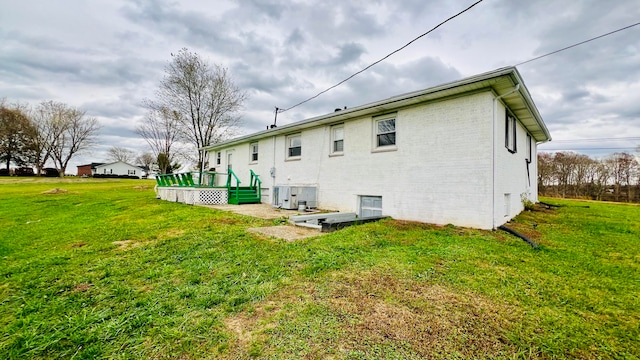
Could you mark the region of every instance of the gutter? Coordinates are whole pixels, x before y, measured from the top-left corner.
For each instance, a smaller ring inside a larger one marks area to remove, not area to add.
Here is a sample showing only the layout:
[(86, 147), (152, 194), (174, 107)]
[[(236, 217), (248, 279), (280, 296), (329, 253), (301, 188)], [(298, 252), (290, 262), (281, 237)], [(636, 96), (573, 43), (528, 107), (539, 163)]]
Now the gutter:
[(496, 230), (496, 180), (497, 176), (496, 157), (496, 145), (497, 121), (496, 117), (497, 111), (497, 102), (502, 98), (515, 92), (519, 91), (520, 85), (518, 82), (515, 87), (510, 91), (506, 93), (499, 96), (494, 97), (493, 102), (493, 135), (492, 158), (492, 169), (493, 173), (492, 180), (492, 229)]

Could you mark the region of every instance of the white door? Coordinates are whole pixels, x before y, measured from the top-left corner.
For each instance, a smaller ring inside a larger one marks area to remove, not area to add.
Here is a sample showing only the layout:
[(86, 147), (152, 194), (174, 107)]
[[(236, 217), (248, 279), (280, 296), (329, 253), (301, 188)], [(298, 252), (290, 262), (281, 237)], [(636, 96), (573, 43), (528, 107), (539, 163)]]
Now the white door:
[(233, 155), (234, 151), (232, 150), (230, 150), (226, 152), (227, 158), (227, 169), (233, 169)]

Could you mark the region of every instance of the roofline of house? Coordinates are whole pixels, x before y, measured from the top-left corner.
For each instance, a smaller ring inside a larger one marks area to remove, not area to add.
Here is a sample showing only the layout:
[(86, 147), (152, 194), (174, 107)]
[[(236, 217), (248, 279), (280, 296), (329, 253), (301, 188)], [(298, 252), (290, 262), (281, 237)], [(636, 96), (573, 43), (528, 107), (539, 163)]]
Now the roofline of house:
[[(287, 134), (304, 129), (338, 122), (367, 115), (384, 112), (385, 107), (389, 111), (405, 106), (428, 101), (432, 101), (453, 95), (445, 93), (440, 96), (426, 98), (430, 95), (488, 80), (505, 76), (509, 76), (515, 85), (521, 84), (518, 92), (540, 129), (544, 134), (544, 138), (538, 141), (543, 142), (551, 141), (551, 136), (538, 111), (516, 67), (506, 67), (421, 90), (402, 94), (378, 101), (343, 110), (337, 111), (308, 119), (242, 136), (212, 145), (200, 148), (200, 150), (210, 150), (249, 141), (277, 135)], [(459, 93), (468, 92), (464, 90)]]
[(100, 165), (97, 165), (96, 168), (99, 167), (111, 165), (118, 163), (123, 163), (130, 166), (144, 170), (144, 168), (121, 161), (114, 161), (116, 162), (108, 163), (104, 163)]

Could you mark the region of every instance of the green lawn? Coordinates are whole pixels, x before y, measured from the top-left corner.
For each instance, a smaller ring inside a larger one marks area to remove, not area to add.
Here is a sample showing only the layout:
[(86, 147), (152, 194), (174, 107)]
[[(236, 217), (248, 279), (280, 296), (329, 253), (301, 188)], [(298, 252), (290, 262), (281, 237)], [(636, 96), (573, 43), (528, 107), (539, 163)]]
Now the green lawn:
[[(153, 182), (140, 180), (20, 179), (0, 178), (0, 359), (109, 358), (273, 358), (308, 359), (533, 358), (639, 359), (640, 355), (640, 206), (546, 199), (565, 206), (552, 211), (525, 212), (509, 225), (542, 244), (538, 251), (507, 233), (434, 226), (386, 220), (292, 243), (260, 237), (245, 231), (249, 227), (270, 226), (279, 223), (154, 199)], [(66, 190), (44, 195), (54, 187)]]

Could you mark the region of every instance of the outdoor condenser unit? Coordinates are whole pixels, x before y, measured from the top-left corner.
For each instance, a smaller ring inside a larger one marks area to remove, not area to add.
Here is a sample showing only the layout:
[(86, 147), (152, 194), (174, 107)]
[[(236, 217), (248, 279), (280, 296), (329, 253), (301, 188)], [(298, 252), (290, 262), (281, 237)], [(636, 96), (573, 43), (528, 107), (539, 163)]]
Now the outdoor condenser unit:
[(317, 208), (317, 194), (316, 187), (306, 186), (276, 186), (274, 189), (274, 201), (273, 205), (285, 209), (298, 209), (299, 201), (306, 201), (307, 207), (310, 208)]

